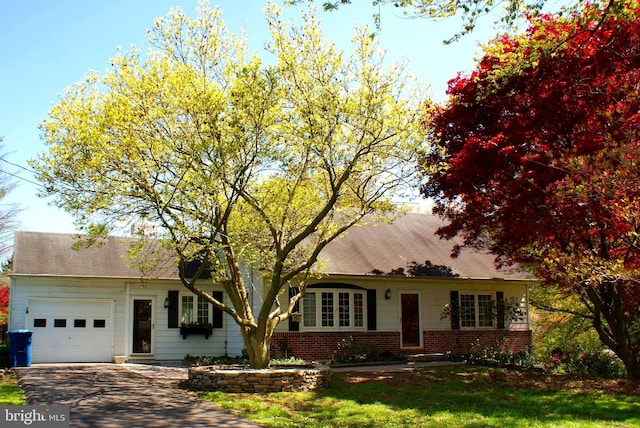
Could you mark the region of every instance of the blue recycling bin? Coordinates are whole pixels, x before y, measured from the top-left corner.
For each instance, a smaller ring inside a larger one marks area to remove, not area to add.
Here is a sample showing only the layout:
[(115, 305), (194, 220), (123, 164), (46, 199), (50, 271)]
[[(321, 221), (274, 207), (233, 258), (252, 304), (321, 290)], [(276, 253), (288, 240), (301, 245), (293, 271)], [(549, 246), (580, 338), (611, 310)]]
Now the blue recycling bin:
[(8, 330), (9, 342), (9, 361), (11, 367), (30, 367), (32, 359), (32, 330)]

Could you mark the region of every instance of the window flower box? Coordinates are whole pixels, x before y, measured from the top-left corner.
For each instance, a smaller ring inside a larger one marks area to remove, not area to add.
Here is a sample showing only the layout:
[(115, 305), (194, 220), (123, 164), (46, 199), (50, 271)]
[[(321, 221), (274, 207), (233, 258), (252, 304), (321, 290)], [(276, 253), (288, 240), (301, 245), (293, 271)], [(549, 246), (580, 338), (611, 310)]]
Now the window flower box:
[(207, 340), (211, 334), (213, 329), (211, 324), (194, 323), (187, 324), (182, 324), (180, 327), (180, 333), (185, 340), (189, 335), (204, 335)]

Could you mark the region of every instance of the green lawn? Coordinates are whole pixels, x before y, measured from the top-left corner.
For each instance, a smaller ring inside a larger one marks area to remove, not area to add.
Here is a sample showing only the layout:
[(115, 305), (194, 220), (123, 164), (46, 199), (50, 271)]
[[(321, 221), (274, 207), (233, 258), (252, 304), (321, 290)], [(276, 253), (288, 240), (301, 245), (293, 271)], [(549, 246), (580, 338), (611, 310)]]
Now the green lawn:
[(16, 381), (15, 376), (7, 376), (0, 379), (0, 405), (4, 406), (15, 405), (26, 405), (27, 403), (24, 395), (22, 389), (18, 385)]
[(640, 386), (623, 381), (611, 381), (525, 374), (466, 366), (449, 366), (419, 370), (412, 374), (395, 375), (381, 373), (366, 375), (356, 373), (334, 374), (331, 388), (317, 392), (296, 393), (248, 394), (205, 393), (201, 395), (218, 405), (267, 427), (443, 427), (627, 427), (640, 426)]

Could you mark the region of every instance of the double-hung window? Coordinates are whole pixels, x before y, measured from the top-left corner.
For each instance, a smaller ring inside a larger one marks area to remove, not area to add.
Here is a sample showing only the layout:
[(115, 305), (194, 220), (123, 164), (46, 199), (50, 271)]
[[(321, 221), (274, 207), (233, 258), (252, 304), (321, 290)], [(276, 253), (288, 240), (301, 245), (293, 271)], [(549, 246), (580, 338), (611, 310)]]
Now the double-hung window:
[(343, 290), (345, 291), (331, 290), (322, 290), (316, 289), (313, 291), (307, 291), (302, 300), (302, 315), (303, 327), (308, 328), (336, 329), (355, 328), (364, 328), (364, 323), (365, 293), (361, 291)]
[(199, 296), (196, 296), (192, 294), (184, 294), (180, 296), (180, 316), (181, 324), (185, 325), (196, 324), (200, 324), (204, 325), (211, 324), (212, 316), (212, 305), (206, 300)]
[(460, 326), (463, 328), (491, 328), (495, 326), (495, 294), (491, 293), (480, 293), (460, 292)]
[(321, 295), (322, 296), (321, 303), (321, 313), (322, 321), (321, 323), (322, 327), (334, 327), (334, 292), (322, 292)]

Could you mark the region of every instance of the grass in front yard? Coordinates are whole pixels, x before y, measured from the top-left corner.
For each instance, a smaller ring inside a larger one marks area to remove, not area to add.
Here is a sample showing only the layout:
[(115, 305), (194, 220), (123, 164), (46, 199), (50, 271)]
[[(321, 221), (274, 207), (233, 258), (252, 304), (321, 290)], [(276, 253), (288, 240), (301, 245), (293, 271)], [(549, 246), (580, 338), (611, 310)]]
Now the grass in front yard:
[(27, 403), (26, 399), (22, 390), (17, 383), (16, 379), (15, 374), (9, 375), (0, 378), (0, 405), (4, 406), (15, 405), (26, 405)]
[(267, 427), (405, 427), (410, 426), (433, 427), (623, 427), (640, 426), (640, 386), (623, 380), (618, 381), (570, 378), (565, 376), (545, 376), (466, 366), (447, 366), (421, 369), (411, 373), (333, 373), (331, 389), (314, 392), (258, 394), (229, 394), (218, 392), (203, 393), (202, 396), (218, 405)]

